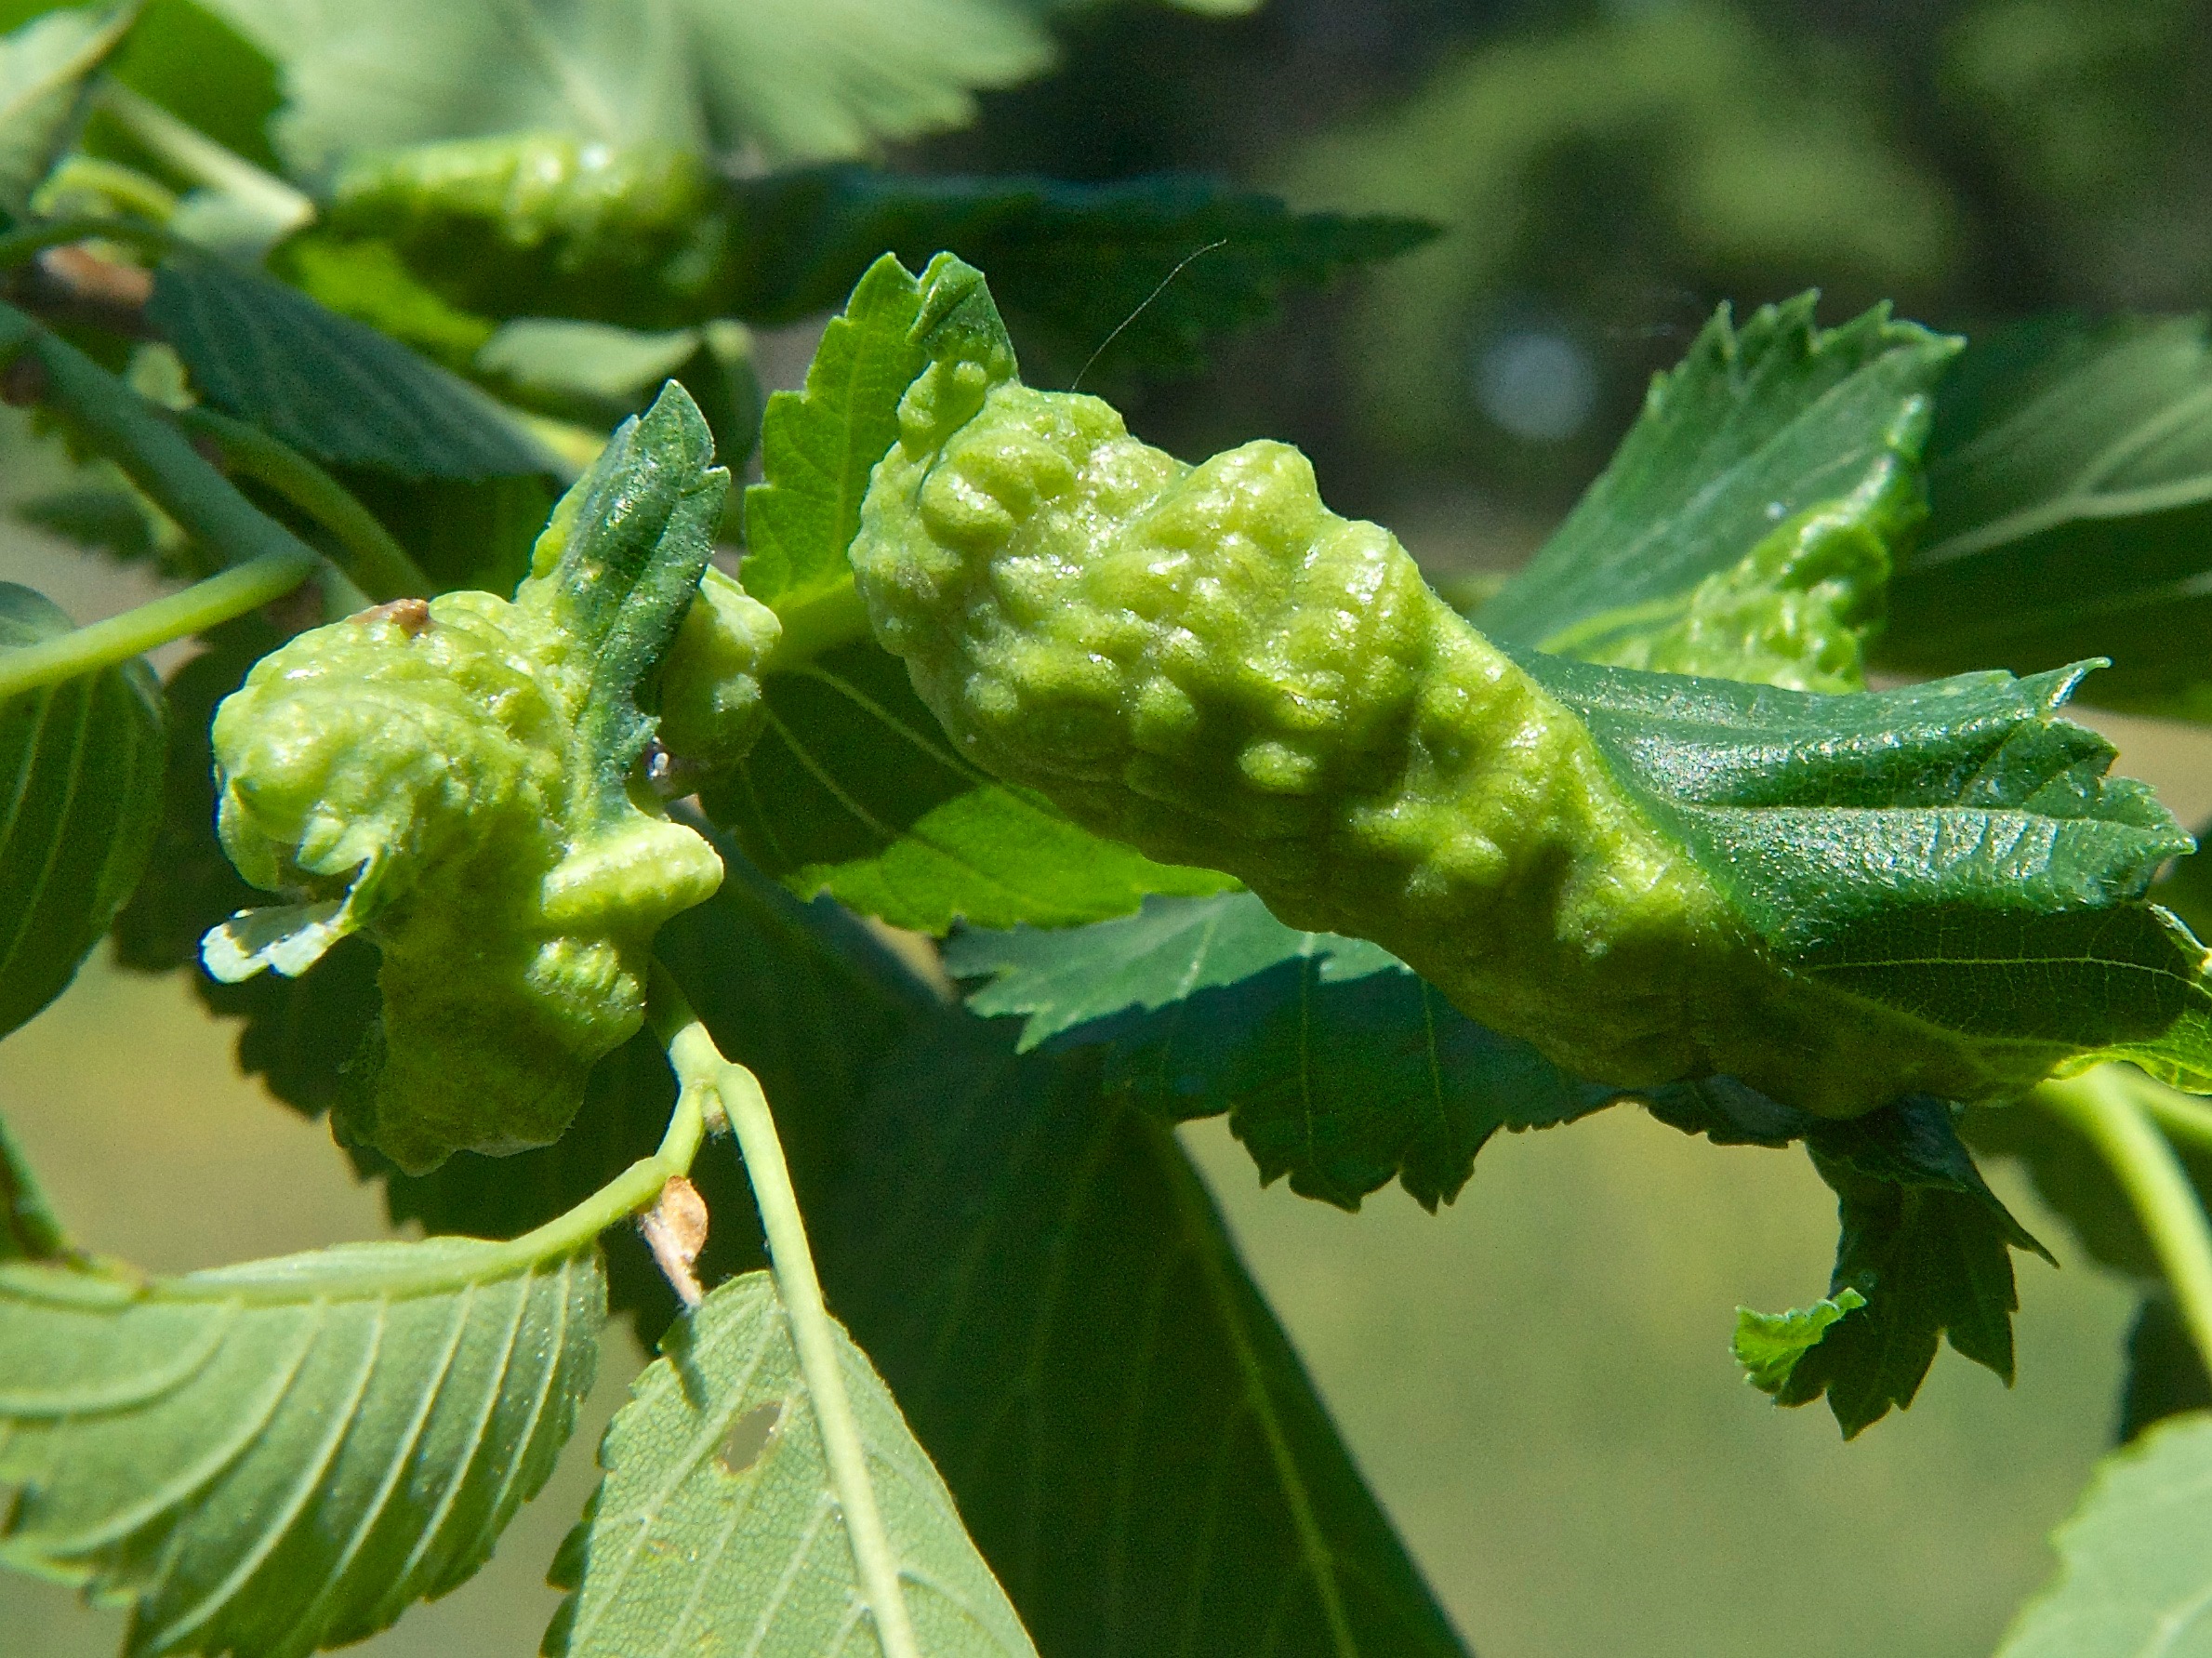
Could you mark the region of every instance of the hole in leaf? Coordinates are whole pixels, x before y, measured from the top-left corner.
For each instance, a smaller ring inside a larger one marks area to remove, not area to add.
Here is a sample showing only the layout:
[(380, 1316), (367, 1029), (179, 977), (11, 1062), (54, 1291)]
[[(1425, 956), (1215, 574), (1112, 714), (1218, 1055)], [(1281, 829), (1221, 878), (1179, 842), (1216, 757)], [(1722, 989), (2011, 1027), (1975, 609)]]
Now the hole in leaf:
[(717, 1452), (717, 1460), (725, 1472), (734, 1476), (742, 1474), (757, 1463), (764, 1452), (781, 1422), (784, 1407), (781, 1401), (760, 1404), (748, 1411), (735, 1421)]

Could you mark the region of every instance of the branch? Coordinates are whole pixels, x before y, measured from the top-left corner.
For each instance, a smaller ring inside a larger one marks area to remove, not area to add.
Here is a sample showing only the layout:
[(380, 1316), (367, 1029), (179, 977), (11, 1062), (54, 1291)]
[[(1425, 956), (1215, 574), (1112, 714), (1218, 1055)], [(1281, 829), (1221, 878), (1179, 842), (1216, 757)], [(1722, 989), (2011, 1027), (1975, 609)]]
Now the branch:
[(2212, 1370), (2212, 1227), (2192, 1182), (2143, 1106), (2130, 1068), (2104, 1064), (2076, 1078), (2039, 1084), (2027, 1098), (2064, 1121), (2098, 1149), (2122, 1187), (2148, 1237), (2194, 1343), (2208, 1370)]

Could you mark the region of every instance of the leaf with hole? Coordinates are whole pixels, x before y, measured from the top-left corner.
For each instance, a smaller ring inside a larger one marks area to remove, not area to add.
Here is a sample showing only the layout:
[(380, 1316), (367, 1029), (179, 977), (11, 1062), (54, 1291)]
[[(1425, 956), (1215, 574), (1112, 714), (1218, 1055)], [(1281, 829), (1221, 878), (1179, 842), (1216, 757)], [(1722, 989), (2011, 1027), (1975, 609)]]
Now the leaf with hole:
[[(547, 1636), (546, 1651), (573, 1658), (630, 1658), (644, 1651), (682, 1651), (708, 1658), (756, 1653), (826, 1654), (887, 1651), (872, 1617), (783, 1306), (767, 1273), (754, 1272), (717, 1287), (692, 1316), (673, 1327), (601, 1444), (604, 1479), (554, 1569), (555, 1585), (574, 1591)], [(1035, 1652), (998, 1583), (966, 1534), (952, 1498), (865, 1354), (838, 1328), (836, 1347), (920, 1658), (1031, 1655)]]

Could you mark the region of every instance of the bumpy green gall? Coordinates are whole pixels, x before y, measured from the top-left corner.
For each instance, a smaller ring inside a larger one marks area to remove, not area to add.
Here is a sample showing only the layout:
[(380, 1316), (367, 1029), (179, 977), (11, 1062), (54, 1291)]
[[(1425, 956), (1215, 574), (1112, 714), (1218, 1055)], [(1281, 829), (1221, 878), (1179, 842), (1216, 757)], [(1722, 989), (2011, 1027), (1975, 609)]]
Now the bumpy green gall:
[[(878, 638), (907, 660), (915, 686), (966, 753), (989, 772), (1039, 789), (1083, 824), (1168, 861), (1203, 864), (1238, 875), (1288, 923), (1372, 937), (1434, 981), (1458, 1006), (1586, 1077), (1628, 1087), (1725, 1072), (1812, 1110), (1848, 1116), (1916, 1089), (1970, 1098), (2002, 1086), (1997, 1056), (1839, 997), (1774, 964), (1723, 896), (1619, 786), (1583, 724), (1432, 592), (1388, 532), (1328, 511), (1305, 458), (1283, 444), (1256, 441), (1191, 467), (1131, 437), (1106, 403), (1025, 388), (989, 359), (935, 362), (901, 405), (901, 441), (876, 468), (852, 560)], [(1849, 558), (1793, 525), (1776, 558)], [(1714, 594), (1713, 626), (1731, 626), (1725, 594)]]
[(746, 757), (765, 723), (766, 713), (761, 677), (783, 633), (777, 614), (746, 593), (738, 582), (716, 568), (708, 568), (663, 668), (659, 724), (659, 739), (669, 755), (709, 772), (723, 771)]
[(722, 873), (713, 849), (642, 794), (612, 812), (587, 809), (575, 737), (588, 669), (564, 635), (543, 620), (528, 582), (515, 604), (475, 591), (387, 605), (299, 636), (260, 662), (214, 721), (221, 841), (253, 883), (300, 900), (289, 910), (252, 912), (208, 937), (209, 969), (231, 979), (268, 967), (298, 974), (338, 935), (365, 929), (382, 950), (383, 1062), (373, 1090), (347, 1126), (408, 1170), (430, 1168), (457, 1147), (500, 1153), (551, 1141), (574, 1116), (590, 1064), (639, 1028), (650, 939), (664, 919), (712, 894)]

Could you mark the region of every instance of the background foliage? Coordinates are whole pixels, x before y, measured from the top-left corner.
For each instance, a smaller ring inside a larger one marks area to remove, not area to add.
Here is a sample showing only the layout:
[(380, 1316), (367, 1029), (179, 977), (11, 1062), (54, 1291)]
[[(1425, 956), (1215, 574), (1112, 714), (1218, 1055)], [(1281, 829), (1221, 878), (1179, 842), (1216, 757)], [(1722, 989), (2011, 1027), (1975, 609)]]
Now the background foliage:
[[(1295, 202), (1432, 217), (1446, 233), (1371, 278), (1217, 350), (1203, 378), (1143, 377), (1145, 365), (1194, 367), (1171, 303), (1147, 359), (1100, 362), (1133, 425), (1181, 454), (1263, 432), (1300, 441), (1317, 458), (1330, 499), (1407, 534), (1450, 577), (1511, 565), (1593, 474), (1635, 411), (1647, 374), (1680, 356), (1721, 298), (1753, 304), (1823, 284), (1830, 324), (1893, 297), (1902, 315), (1976, 334), (2048, 308), (2190, 310), (2212, 276), (2204, 122), (2212, 21), (2200, 5), (1975, 0), (1920, 7), (1278, 3), (1230, 20), (1132, 8), (1056, 11), (1013, 0), (857, 7), (839, 84), (748, 85), (744, 33), (711, 26), (714, 7), (611, 8), (550, 26), (530, 68), (488, 86), (496, 7), (264, 7), (258, 0), (156, 0), (148, 33), (203, 44), (202, 73), (163, 84), (173, 48), (122, 66), (143, 87), (262, 163), (326, 168), (335, 134), (454, 138), (527, 116), (580, 138), (649, 137), (682, 146), (745, 133), (753, 163), (815, 162), (888, 153), (894, 175), (928, 168), (1106, 184), (1163, 166), (1289, 193)], [(2046, 1574), (2041, 1534), (2101, 1445), (2127, 1298), (2077, 1271), (2023, 1263), (2020, 1392), (1940, 1365), (1919, 1409), (1845, 1455), (1812, 1414), (1775, 1417), (1732, 1382), (1715, 1307), (1787, 1305), (1825, 1270), (1825, 1195), (1798, 1166), (1754, 1149), (1717, 1154), (1616, 1113), (1577, 1134), (1507, 1136), (1437, 1219), (1381, 1196), (1361, 1221), (1259, 1192), (1241, 1151), (1208, 1161), (1258, 1275), (1441, 1598), (1484, 1653), (1758, 1651), (1772, 1608), (1849, 1578), (1869, 1585), (1850, 1615), (1814, 1620), (1801, 1651), (1983, 1651), (2019, 1593)], [(162, 1266), (366, 1233), (374, 1217), (295, 1214), (298, 1235), (135, 1238), (126, 1194), (160, 1185), (125, 1163), (73, 1169), (59, 1049), (17, 1043), (0, 1056), (0, 1093), (94, 1240)], [(1299, 1188), (1354, 1201), (1394, 1174), (1432, 1201), (1465, 1178), (1457, 1146), (1337, 1147)], [(880, 175), (825, 173), (752, 208), (873, 249)], [(942, 219), (988, 218), (994, 233), (1052, 248), (1053, 204), (1018, 188), (936, 202), (887, 187), (917, 246)], [(428, 565), (444, 557), (514, 556), (543, 515), (543, 483), (510, 457), (457, 464), (506, 468), (522, 540), (424, 517), (410, 548)], [(426, 292), (407, 335), (430, 358), (467, 364), (497, 323), (475, 295)], [(376, 1651), (514, 1645), (506, 1617), (464, 1599), (402, 1625)], [(223, 1039), (174, 1002), (95, 975), (62, 1011), (157, 1008), (145, 1041), (215, 1052)], [(1061, 384), (1147, 282), (1096, 314), (1031, 318), (1040, 379)], [(244, 1174), (251, 1198), (328, 1190), (332, 1161), (314, 1129), (305, 1156)], [(553, 389), (541, 407), (619, 411), (667, 366)], [(2196, 642), (2161, 642), (2133, 704), (2169, 712)], [(664, 104), (640, 98), (668, 54), (704, 50), (699, 97)], [(702, 384), (703, 317), (671, 312), (658, 361)], [(205, 1155), (184, 1135), (121, 1119), (98, 1137), (168, 1147), (170, 1172)], [(385, 95), (428, 29), (445, 92)], [(900, 1338), (892, 1311), (853, 1314), (856, 1332), (888, 1373)], [(2174, 399), (2201, 376), (2201, 335), (2163, 340)], [(906, 1392), (916, 1421), (960, 1433), (960, 1399)], [(251, 1052), (273, 1077), (286, 1062), (283, 1017), (258, 1022)], [(759, 359), (773, 385), (811, 346), (803, 325)], [(392, 1214), (436, 1218), (442, 1195), (393, 1183)], [(821, 9), (750, 8), (756, 27), (808, 32)], [(516, 1595), (550, 1550), (514, 1533)], [(1331, 996), (1402, 993), (1391, 975), (1348, 976)], [(93, 501), (47, 503), (46, 523), (83, 531)], [(4, 554), (45, 587), (38, 543), (20, 538)], [(1899, 632), (1891, 659), (1915, 668), (1949, 665)], [(334, 306), (346, 266), (328, 245), (318, 288)], [(530, 342), (506, 333), (515, 386), (527, 385)], [(889, 84), (881, 61), (917, 60), (927, 72)], [(1179, 246), (1203, 239), (1205, 219), (1171, 227)], [(795, 316), (855, 271), (788, 302)], [(335, 466), (394, 457), (317, 450)], [(282, 76), (239, 40), (290, 60)]]

